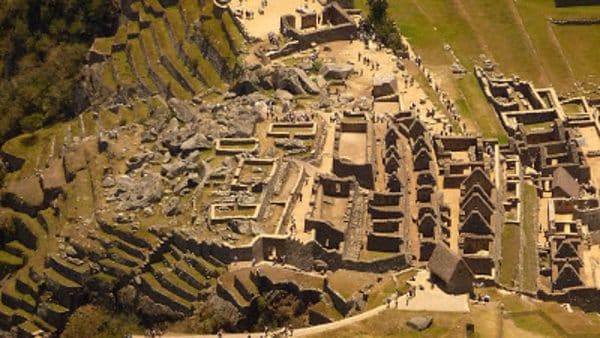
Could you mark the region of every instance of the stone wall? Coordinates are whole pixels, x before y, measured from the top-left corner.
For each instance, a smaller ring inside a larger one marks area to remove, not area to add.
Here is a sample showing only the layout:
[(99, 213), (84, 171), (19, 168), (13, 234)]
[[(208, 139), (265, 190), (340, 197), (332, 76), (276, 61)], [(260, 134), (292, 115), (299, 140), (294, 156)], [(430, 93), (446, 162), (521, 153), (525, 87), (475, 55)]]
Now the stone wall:
[(361, 187), (369, 189), (373, 189), (374, 187), (375, 175), (373, 166), (371, 163), (361, 164), (356, 164), (352, 162), (338, 157), (334, 157), (333, 162), (333, 167), (332, 172), (336, 175), (340, 177), (344, 177), (355, 176)]
[(400, 252), (400, 246), (402, 242), (401, 238), (395, 235), (385, 234), (372, 232), (367, 235), (367, 250), (381, 252)]
[(555, 5), (558, 7), (579, 6), (588, 5), (600, 5), (600, 0), (555, 0)]
[(295, 17), (290, 15), (282, 16), (280, 23), (280, 31), (283, 35), (298, 41), (300, 45), (300, 49), (310, 48), (311, 43), (315, 42), (319, 44), (340, 40), (349, 40), (351, 36), (357, 36), (357, 28), (354, 22), (338, 4), (335, 2), (323, 8), (323, 24), (330, 22), (333, 26), (318, 29), (305, 32), (296, 28)]

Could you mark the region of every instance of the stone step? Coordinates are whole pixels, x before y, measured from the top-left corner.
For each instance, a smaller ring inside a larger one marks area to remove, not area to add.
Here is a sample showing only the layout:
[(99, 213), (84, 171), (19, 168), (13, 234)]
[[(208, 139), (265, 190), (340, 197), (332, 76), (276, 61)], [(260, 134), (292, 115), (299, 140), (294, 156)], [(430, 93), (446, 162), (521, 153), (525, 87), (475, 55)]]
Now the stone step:
[(27, 294), (34, 298), (38, 298), (39, 287), (27, 274), (23, 274), (23, 275), (18, 277), (16, 280), (16, 289), (20, 292), (24, 294)]
[(138, 267), (145, 265), (145, 261), (138, 258), (117, 247), (112, 247), (108, 249), (109, 257), (116, 261), (133, 268)]
[(137, 87), (137, 81), (134, 75), (127, 58), (127, 54), (125, 50), (122, 50), (115, 52), (111, 55), (114, 72), (116, 80), (120, 83), (123, 88), (132, 88)]
[(30, 313), (24, 312), (20, 310), (15, 311), (13, 320), (21, 324), (29, 322), (34, 325), (30, 327), (37, 327), (38, 330), (41, 330), (47, 333), (52, 333), (56, 331), (56, 328), (48, 323), (38, 316)]
[[(190, 70), (192, 75), (201, 81), (204, 86), (208, 84), (207, 77), (210, 75), (204, 73), (208, 70), (203, 68), (207, 63), (210, 68), (213, 66), (204, 58), (197, 45), (190, 44), (187, 38), (188, 27), (185, 23), (178, 8), (174, 7), (166, 8), (166, 15), (164, 19), (168, 33), (172, 40), (178, 57), (185, 65), (188, 70)], [(199, 64), (204, 61), (203, 65)]]
[(46, 268), (44, 273), (48, 281), (54, 283), (58, 286), (68, 289), (73, 290), (79, 290), (82, 286), (78, 283), (61, 274), (52, 268)]
[(245, 308), (249, 306), (250, 302), (240, 293), (238, 289), (235, 285), (233, 273), (227, 273), (220, 277), (217, 286), (217, 293), (223, 298), (230, 301), (235, 306), (239, 308)]
[(148, 69), (151, 77), (159, 88), (181, 99), (191, 99), (191, 93), (184, 89), (181, 85), (161, 63), (160, 58), (160, 54), (157, 49), (151, 29), (145, 29), (140, 32), (140, 41), (149, 66)]
[(140, 230), (140, 231), (133, 232), (128, 228), (112, 226), (105, 224), (101, 224), (102, 231), (111, 235), (115, 236), (119, 238), (123, 241), (128, 242), (131, 246), (144, 248), (152, 250), (159, 245), (161, 240), (155, 235), (147, 231)]
[(0, 329), (9, 330), (11, 329), (14, 311), (13, 309), (0, 302)]
[(41, 318), (49, 324), (57, 327), (61, 327), (66, 321), (71, 311), (67, 308), (57, 303), (50, 302), (43, 304), (45, 310), (45, 314)]
[(16, 256), (18, 256), (24, 258), (28, 258), (32, 256), (33, 256), (34, 252), (35, 251), (29, 248), (19, 241), (17, 239), (6, 244), (4, 250)]
[(196, 0), (180, 0), (178, 3), (178, 8), (184, 21), (188, 26), (194, 23), (202, 14), (202, 10), (198, 1)]
[(126, 252), (130, 255), (137, 257), (138, 259), (145, 260), (147, 255), (145, 254), (146, 250), (134, 245), (129, 242), (125, 241), (117, 236), (106, 233), (102, 233), (98, 238), (102, 245), (104, 247), (108, 249), (111, 247), (116, 247)]
[(174, 69), (170, 69), (170, 67), (166, 67), (177, 80), (181, 83), (184, 88), (194, 94), (206, 88), (204, 85), (192, 72), (182, 60), (176, 49), (175, 38), (172, 38), (169, 33), (170, 31), (164, 20), (156, 20), (151, 26), (155, 39), (155, 41), (160, 50), (160, 54), (163, 55)]
[(17, 269), (24, 265), (24, 260), (23, 258), (12, 253), (8, 252), (4, 250), (0, 250), (0, 266), (5, 267), (10, 271), (16, 270)]
[(170, 291), (187, 300), (191, 302), (197, 300), (198, 296), (199, 289), (195, 288), (180, 278), (172, 271), (168, 267), (161, 263), (153, 264), (154, 275), (161, 285)]
[(165, 14), (164, 13), (164, 9), (158, 0), (142, 0), (143, 5), (145, 10), (156, 17), (160, 17)]
[(37, 305), (37, 301), (29, 294), (25, 294), (16, 289), (15, 283), (12, 279), (4, 288), (1, 294), (2, 303), (15, 310), (21, 309), (30, 313), (34, 313), (35, 309)]
[(85, 279), (89, 276), (90, 270), (89, 264), (85, 263), (79, 266), (72, 263), (56, 256), (57, 255), (51, 255), (48, 260), (48, 265), (58, 272), (62, 275), (83, 285)]
[(128, 266), (109, 258), (103, 259), (97, 262), (104, 268), (107, 273), (118, 278), (129, 276), (133, 275), (134, 268)]
[(140, 43), (139, 38), (128, 40), (128, 44), (126, 48), (128, 59), (132, 69), (138, 80), (147, 91), (152, 94), (158, 93), (158, 90), (148, 72), (148, 68), (142, 48)]
[(185, 256), (185, 260), (195, 269), (199, 272), (206, 277), (215, 278), (220, 275), (220, 269), (210, 263), (201, 257), (190, 254)]
[(204, 275), (203, 275), (197, 270), (191, 266), (185, 261), (181, 260), (175, 265), (174, 271), (178, 276), (192, 286), (200, 290), (204, 289), (209, 287), (210, 283)]
[(163, 287), (155, 277), (150, 273), (145, 273), (141, 275), (142, 284), (144, 293), (157, 302), (167, 306), (178, 312), (189, 313), (192, 309), (192, 304), (188, 301), (184, 299)]

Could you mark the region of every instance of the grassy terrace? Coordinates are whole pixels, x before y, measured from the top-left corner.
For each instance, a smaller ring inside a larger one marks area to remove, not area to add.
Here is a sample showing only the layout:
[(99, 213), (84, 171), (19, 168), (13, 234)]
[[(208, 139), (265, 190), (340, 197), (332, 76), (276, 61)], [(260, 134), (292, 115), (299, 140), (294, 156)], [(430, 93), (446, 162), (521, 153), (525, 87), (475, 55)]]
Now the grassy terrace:
[(243, 36), (235, 24), (232, 17), (228, 11), (225, 11), (222, 16), (222, 23), (223, 27), (227, 34), (230, 38), (236, 51), (243, 51), (245, 46), (245, 40)]
[(189, 308), (191, 307), (191, 303), (166, 289), (161, 285), (151, 273), (145, 273), (140, 276), (153, 290), (161, 294), (175, 302), (185, 307)]
[(76, 288), (81, 288), (81, 285), (74, 281), (73, 281), (62, 275), (53, 269), (50, 268), (45, 270), (45, 273), (48, 279), (53, 281), (63, 286), (65, 286), (73, 289)]
[(23, 265), (24, 261), (22, 257), (16, 256), (11, 253), (7, 252), (3, 250), (0, 250), (0, 273), (4, 273), (3, 269), (6, 268), (10, 270), (12, 270), (19, 267)]
[(208, 0), (202, 9), (202, 15), (206, 18), (202, 21), (201, 30), (202, 34), (217, 51), (221, 57), (225, 60), (229, 69), (232, 70), (236, 63), (236, 56), (233, 51), (231, 46), (229, 44), (227, 33), (224, 29), (221, 21), (213, 16), (213, 2)]
[(157, 89), (149, 74), (145, 58), (146, 58), (141, 46), (139, 39), (132, 39), (128, 41), (128, 51), (130, 54), (131, 59), (134, 64), (133, 66), (137, 74), (138, 78), (143, 85), (151, 91), (156, 92)]
[(196, 68), (196, 71), (201, 74), (209, 86), (221, 87), (223, 84), (221, 78), (207, 59), (203, 56), (198, 47), (191, 43), (186, 38), (186, 25), (182, 17), (179, 9), (175, 7), (166, 8), (166, 16), (172, 28), (175, 35), (184, 52)]
[(111, 54), (112, 49), (113, 39), (112, 37), (108, 37), (104, 38), (99, 38), (95, 39), (92, 48), (100, 53), (105, 54)]
[(179, 6), (186, 22), (186, 23), (191, 24), (196, 20), (202, 15), (202, 11), (197, 0), (179, 0)]
[(163, 278), (167, 281), (167, 283), (172, 285), (180, 289), (185, 293), (190, 295), (195, 298), (198, 294), (198, 290), (177, 276), (162, 262), (158, 262), (151, 265), (153, 271), (157, 274), (162, 274)]
[(128, 21), (127, 24), (127, 33), (128, 37), (133, 36), (139, 34), (140, 30), (139, 22), (137, 21)]
[(155, 31), (159, 48), (169, 60), (172, 65), (176, 68), (178, 72), (192, 88), (196, 92), (198, 92), (204, 88), (204, 86), (199, 79), (195, 78), (190, 72), (177, 54), (168, 32), (168, 28), (164, 20), (157, 20), (152, 23), (152, 27)]
[(121, 263), (117, 262), (112, 259), (106, 258), (107, 259), (102, 259), (98, 262), (101, 266), (105, 267), (110, 271), (113, 273), (118, 274), (129, 275), (133, 272), (133, 268), (130, 267)]
[(160, 63), (159, 56), (152, 34), (151, 30), (147, 29), (141, 31), (140, 35), (146, 55), (146, 58), (151, 68), (156, 74), (165, 88), (170, 88), (174, 95), (183, 99), (191, 99), (191, 94), (182, 87), (176, 79), (174, 79), (164, 66)]
[(112, 54), (112, 61), (114, 70), (118, 79), (121, 84), (127, 87), (134, 87), (136, 84), (136, 80), (127, 59), (127, 55), (125, 51), (120, 51)]
[(537, 235), (536, 210), (537, 212), (537, 195), (536, 188), (529, 184), (525, 184), (523, 192), (524, 218), (522, 225), (523, 227), (524, 240), (523, 253), (521, 265), (523, 270), (522, 279), (522, 288), (527, 291), (537, 291), (538, 264), (537, 241), (536, 239)]
[(520, 236), (520, 230), (518, 225), (510, 224), (504, 224), (502, 231), (502, 240), (501, 247), (502, 247), (500, 276), (499, 279), (499, 283), (508, 287), (513, 287), (513, 281), (519, 281), (519, 258)]
[(113, 71), (111, 64), (107, 63), (103, 69), (102, 73), (101, 80), (102, 85), (109, 89), (109, 90), (116, 91), (117, 87), (116, 79), (115, 79)]

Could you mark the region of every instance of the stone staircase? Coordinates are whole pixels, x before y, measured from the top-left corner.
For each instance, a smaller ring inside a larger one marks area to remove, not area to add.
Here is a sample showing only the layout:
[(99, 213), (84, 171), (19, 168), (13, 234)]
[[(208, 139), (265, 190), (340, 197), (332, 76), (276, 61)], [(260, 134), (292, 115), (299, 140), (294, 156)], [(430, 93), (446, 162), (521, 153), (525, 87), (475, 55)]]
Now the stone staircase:
[(216, 266), (203, 257), (179, 247), (175, 244), (165, 243), (152, 257), (153, 263), (149, 264), (146, 270), (141, 276), (142, 293), (158, 303), (168, 306), (171, 310), (185, 314), (191, 313), (194, 308), (194, 303), (206, 299), (209, 295), (209, 290), (216, 282), (216, 277), (222, 273), (222, 268)]

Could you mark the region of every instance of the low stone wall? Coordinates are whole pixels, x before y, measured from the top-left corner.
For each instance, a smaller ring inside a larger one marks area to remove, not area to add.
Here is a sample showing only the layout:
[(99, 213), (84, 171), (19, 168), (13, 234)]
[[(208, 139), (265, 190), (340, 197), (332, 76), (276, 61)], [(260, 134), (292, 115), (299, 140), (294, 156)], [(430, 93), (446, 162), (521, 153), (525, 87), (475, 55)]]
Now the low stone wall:
[(567, 303), (579, 307), (586, 312), (596, 312), (600, 311), (600, 289), (589, 287), (575, 287), (577, 288), (572, 288), (565, 292), (559, 293), (547, 293), (543, 290), (538, 290), (537, 295), (538, 298), (543, 301), (553, 301), (561, 303)]
[(330, 288), (329, 284), (326, 279), (325, 283), (324, 288), (325, 293), (330, 296), (335, 308), (339, 312), (343, 315), (346, 316), (355, 305), (355, 303), (353, 299), (347, 301), (336, 291)]
[(555, 0), (555, 3), (556, 7), (580, 6), (589, 5), (600, 5), (600, 0)]

